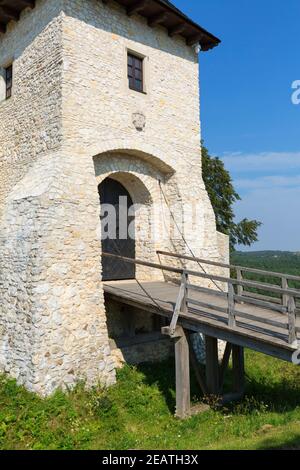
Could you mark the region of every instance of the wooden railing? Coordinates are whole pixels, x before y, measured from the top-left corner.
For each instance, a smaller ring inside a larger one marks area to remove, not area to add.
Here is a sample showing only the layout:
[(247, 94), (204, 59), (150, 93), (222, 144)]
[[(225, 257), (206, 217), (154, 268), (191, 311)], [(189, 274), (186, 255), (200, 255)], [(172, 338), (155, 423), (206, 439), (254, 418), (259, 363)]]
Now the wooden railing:
[[(300, 290), (289, 288), (289, 281), (295, 281), (300, 283), (300, 276), (286, 274), (224, 263), (211, 261), (191, 256), (180, 255), (164, 251), (157, 251), (157, 254), (172, 258), (195, 262), (201, 265), (213, 266), (227, 269), (236, 273), (236, 283), (234, 279), (227, 279), (228, 291), (225, 295), (228, 299), (228, 325), (233, 328), (236, 326), (236, 319), (239, 317), (251, 321), (260, 322), (270, 326), (281, 328), (287, 328), (289, 332), (289, 344), (298, 346), (297, 334), (300, 330), (297, 326), (297, 316), (300, 316), (297, 301), (300, 297)], [(236, 305), (238, 303), (249, 304), (287, 314), (287, 322), (284, 323), (265, 318), (259, 318), (250, 314), (237, 310)], [(272, 284), (244, 279), (243, 273), (249, 273), (281, 280), (281, 287)], [(265, 292), (268, 291), (278, 296), (279, 298), (269, 296), (244, 290), (246, 287)], [(187, 297), (188, 304), (197, 304), (197, 306), (208, 307), (204, 303), (192, 300)], [(188, 288), (190, 289), (208, 293), (207, 289), (201, 288), (188, 284)], [(222, 313), (225, 313), (224, 309), (214, 305), (214, 309)], [(214, 291), (214, 295), (221, 296), (225, 296), (220, 292)], [(218, 276), (211, 275), (211, 280), (217, 280)], [(235, 293), (234, 285), (237, 288)], [(213, 291), (209, 289), (210, 293)]]
[[(130, 263), (181, 275), (181, 282), (178, 296), (170, 326), (170, 334), (175, 333), (176, 328), (179, 316), (185, 314), (192, 309), (193, 313), (197, 313), (196, 307), (201, 307), (201, 313), (206, 313), (212, 310), (223, 314), (223, 316), (228, 317), (228, 326), (233, 329), (236, 328), (238, 318), (252, 322), (263, 324), (271, 327), (283, 329), (288, 332), (288, 344), (298, 348), (297, 334), (300, 330), (297, 326), (296, 318), (300, 315), (300, 311), (296, 307), (296, 302), (300, 297), (300, 289), (284, 288), (278, 286), (260, 282), (246, 280), (239, 276), (235, 279), (219, 275), (180, 268), (133, 259), (106, 253), (102, 253), (103, 256), (110, 257), (121, 260), (126, 263)], [(293, 279), (298, 277), (247, 268), (238, 267), (220, 263), (164, 252), (157, 253), (167, 256), (194, 261), (204, 264), (228, 268), (236, 268), (242, 271), (265, 273), (269, 275), (283, 276), (285, 278)], [(283, 315), (283, 320), (281, 321), (255, 315), (242, 311), (238, 307), (239, 304), (247, 304), (276, 312)], [(281, 297), (285, 301), (279, 304), (273, 297), (253, 298), (245, 294), (244, 288), (251, 288), (276, 294)], [(191, 282), (191, 277), (201, 278), (225, 285), (229, 288), (226, 291), (199, 286)], [(189, 297), (190, 291), (194, 291), (211, 295), (210, 300), (203, 301)], [(214, 299), (220, 297), (225, 299), (225, 306), (221, 306), (213, 303)]]
[[(157, 251), (157, 254), (167, 257), (190, 261), (203, 265), (219, 267), (227, 269), (235, 273), (235, 276), (238, 281), (250, 280), (244, 277), (244, 273), (252, 274), (280, 280), (280, 285), (283, 290), (290, 290), (289, 281), (293, 281), (299, 283), (299, 291), (300, 289), (300, 276), (293, 275), (258, 269), (218, 262), (211, 261), (195, 257), (187, 256), (164, 251)], [(288, 296), (282, 293), (281, 298), (273, 297), (245, 290), (245, 288), (241, 283), (237, 287), (237, 293), (240, 297), (245, 295), (251, 297), (268, 301), (269, 300), (273, 303), (280, 303), (287, 307), (288, 303)], [(274, 285), (263, 282), (260, 282), (264, 288), (259, 290), (269, 291), (268, 287)]]

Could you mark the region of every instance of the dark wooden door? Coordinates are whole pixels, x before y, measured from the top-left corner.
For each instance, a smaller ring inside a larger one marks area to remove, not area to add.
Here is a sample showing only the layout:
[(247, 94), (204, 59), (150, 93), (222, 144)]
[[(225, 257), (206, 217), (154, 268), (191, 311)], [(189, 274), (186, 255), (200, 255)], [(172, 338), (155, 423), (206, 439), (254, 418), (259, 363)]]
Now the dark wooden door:
[[(115, 226), (116, 230), (113, 236), (102, 240), (102, 251), (108, 253), (129, 258), (135, 258), (135, 240), (130, 235), (128, 230), (129, 226), (133, 227), (134, 221), (134, 216), (126, 217), (127, 224), (124, 228), (124, 219), (120, 226), (120, 209), (121, 211), (120, 201), (122, 201), (128, 214), (128, 210), (133, 204), (132, 200), (128, 192), (122, 184), (110, 178), (106, 178), (99, 186), (100, 204), (108, 204), (114, 207), (116, 216)], [(102, 279), (107, 281), (110, 280), (123, 280), (135, 278), (135, 265), (124, 261), (102, 256)], [(107, 216), (108, 212), (104, 212), (101, 216), (102, 232), (108, 233)]]

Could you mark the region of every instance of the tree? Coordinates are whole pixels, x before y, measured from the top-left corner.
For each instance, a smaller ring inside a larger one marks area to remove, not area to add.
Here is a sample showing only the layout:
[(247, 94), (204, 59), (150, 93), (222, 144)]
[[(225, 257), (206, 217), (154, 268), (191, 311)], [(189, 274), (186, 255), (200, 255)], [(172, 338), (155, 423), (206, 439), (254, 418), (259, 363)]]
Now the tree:
[(234, 222), (235, 215), (233, 211), (233, 206), (235, 202), (241, 200), (239, 194), (235, 191), (230, 174), (225, 168), (224, 163), (217, 157), (210, 156), (208, 150), (202, 143), (202, 163), (203, 179), (215, 213), (218, 232), (219, 231), (230, 236), (230, 248), (234, 250), (235, 246), (239, 244), (249, 246), (258, 240), (258, 228), (262, 225), (260, 221), (244, 219), (238, 223)]

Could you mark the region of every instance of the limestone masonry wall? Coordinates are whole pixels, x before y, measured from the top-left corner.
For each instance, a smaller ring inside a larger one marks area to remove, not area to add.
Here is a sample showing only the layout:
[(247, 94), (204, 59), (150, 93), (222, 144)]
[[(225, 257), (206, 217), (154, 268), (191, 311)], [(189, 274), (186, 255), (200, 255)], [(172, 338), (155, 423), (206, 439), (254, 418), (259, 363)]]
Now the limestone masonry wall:
[[(100, 207), (97, 185), (108, 176), (115, 178), (126, 187), (140, 208), (136, 218), (139, 235), (136, 241), (137, 253), (140, 258), (157, 261), (156, 249), (166, 249), (190, 254), (180, 234), (175, 230), (167, 239), (154, 241), (143, 237), (155, 222), (147, 210), (155, 204), (161, 207), (167, 218), (169, 210), (162, 195), (162, 189), (175, 216), (180, 221), (184, 212), (188, 217), (184, 226), (186, 239), (196, 255), (213, 260), (225, 259), (228, 253), (228, 239), (217, 234), (214, 214), (201, 175), (198, 56), (180, 37), (170, 38), (162, 27), (150, 28), (141, 16), (128, 17), (114, 1), (106, 5), (96, 0), (37, 0), (35, 9), (24, 10), (19, 21), (10, 23), (6, 34), (0, 34), (0, 70), (13, 61), (14, 80), (12, 97), (0, 105), (0, 366), (28, 388), (42, 394), (49, 394), (58, 387), (71, 386), (81, 378), (92, 384), (99, 380), (107, 386), (115, 381), (115, 361), (110, 349), (101, 276)], [(146, 93), (138, 93), (128, 89), (126, 63), (128, 50), (141, 54), (145, 59)], [(139, 269), (138, 278), (161, 278), (161, 274)]]

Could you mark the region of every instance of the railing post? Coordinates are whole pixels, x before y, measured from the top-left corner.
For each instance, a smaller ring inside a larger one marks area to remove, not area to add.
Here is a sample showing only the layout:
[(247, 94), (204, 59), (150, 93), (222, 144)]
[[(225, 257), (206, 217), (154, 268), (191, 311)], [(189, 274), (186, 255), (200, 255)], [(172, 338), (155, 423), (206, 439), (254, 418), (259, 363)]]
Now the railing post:
[(189, 353), (189, 345), (187, 339), (187, 335), (182, 327), (178, 326), (176, 329), (175, 346), (175, 353), (176, 375), (176, 416), (181, 419), (187, 418), (190, 414), (190, 376)]
[(287, 304), (288, 311), (288, 315), (289, 335), (289, 344), (293, 346), (298, 346), (297, 336), (296, 327), (296, 306), (294, 297), (290, 296), (288, 298), (288, 306)]
[[(281, 279), (281, 283), (282, 289), (287, 290), (288, 290), (289, 287), (287, 278), (283, 277)], [(289, 296), (285, 294), (283, 294), (282, 297), (282, 305), (285, 307), (289, 306), (288, 305)]]
[(187, 272), (183, 272), (182, 277), (182, 282), (184, 286), (184, 297), (182, 303), (182, 310), (180, 310), (184, 313), (187, 313), (188, 311), (188, 287), (187, 287), (189, 280), (189, 276)]
[[(171, 322), (168, 335), (169, 333), (172, 337), (174, 335), (176, 330), (178, 319), (180, 315), (180, 313), (187, 313), (188, 309), (188, 290), (187, 286), (188, 282), (188, 273), (184, 271), (183, 271), (182, 275), (180, 288), (173, 316)], [(166, 330), (164, 327), (163, 330), (163, 334)]]
[(236, 326), (235, 307), (235, 303), (234, 296), (235, 294), (233, 285), (229, 282), (228, 285), (228, 326), (232, 328), (233, 328)]
[[(237, 276), (237, 281), (243, 281), (243, 278), (242, 269), (237, 268), (236, 270)], [(243, 296), (244, 292), (244, 287), (242, 285), (238, 284), (237, 289), (237, 295), (239, 296)]]

